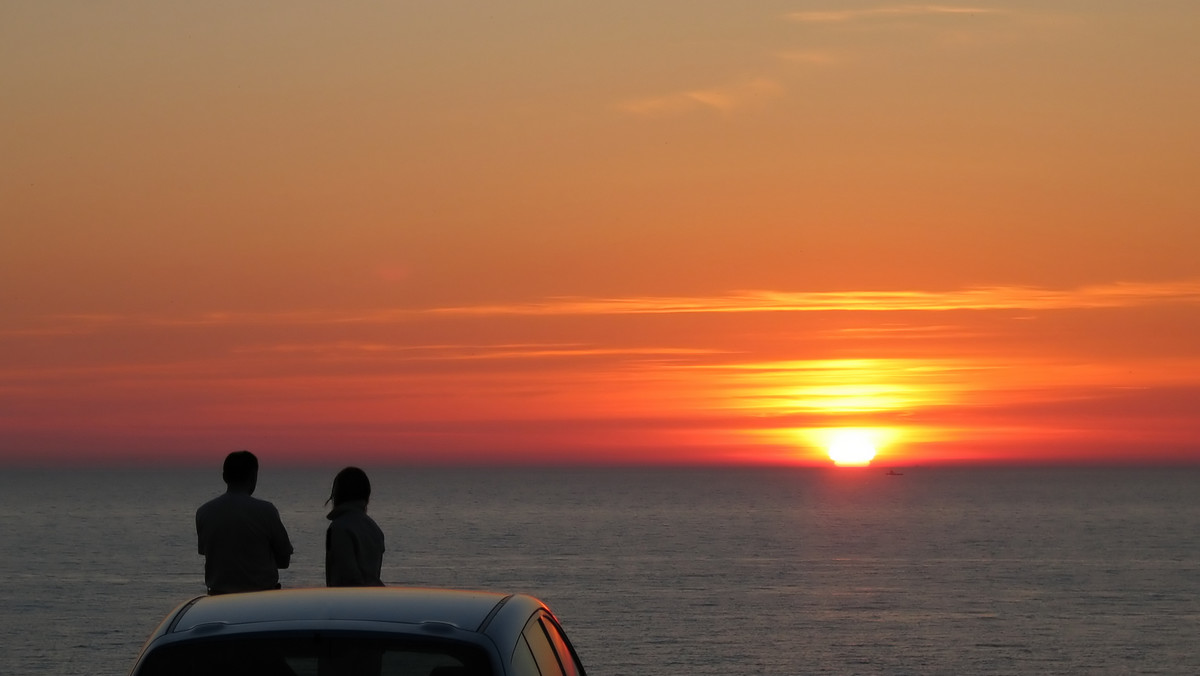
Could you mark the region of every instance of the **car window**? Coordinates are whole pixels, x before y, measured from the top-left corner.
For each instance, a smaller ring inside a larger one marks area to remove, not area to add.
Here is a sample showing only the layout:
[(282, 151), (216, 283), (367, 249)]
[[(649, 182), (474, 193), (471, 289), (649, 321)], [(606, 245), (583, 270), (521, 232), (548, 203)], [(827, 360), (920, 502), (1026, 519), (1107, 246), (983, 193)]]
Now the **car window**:
[(368, 638), (322, 634), (318, 632), (301, 636), (216, 639), (164, 646), (151, 652), (135, 672), (136, 676), (490, 676), (492, 671), (486, 654), (474, 645), (451, 641), (422, 641)]
[(542, 617), (540, 621), (549, 639), (560, 659), (560, 665), (567, 676), (582, 676), (583, 670), (576, 658), (574, 651), (570, 648), (566, 638), (557, 625), (547, 617)]
[(531, 649), (523, 635), (518, 638), (516, 647), (511, 660), (512, 673), (516, 676), (540, 676), (540, 672), (538, 668)]
[(551, 642), (545, 631), (539, 618), (536, 617), (526, 625), (523, 635), (528, 643), (537, 665), (540, 676), (564, 676), (563, 671)]

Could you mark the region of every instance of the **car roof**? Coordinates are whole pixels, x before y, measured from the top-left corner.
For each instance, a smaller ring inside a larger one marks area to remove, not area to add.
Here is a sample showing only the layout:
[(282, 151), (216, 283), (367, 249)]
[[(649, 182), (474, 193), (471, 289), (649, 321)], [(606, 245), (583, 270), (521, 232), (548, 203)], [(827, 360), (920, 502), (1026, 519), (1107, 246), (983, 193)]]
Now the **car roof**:
[(319, 588), (256, 592), (200, 597), (182, 606), (166, 628), (166, 633), (187, 632), (204, 625), (219, 624), (229, 628), (260, 623), (293, 622), (351, 621), (402, 624), (442, 624), (473, 632), (482, 631), (505, 604), (515, 599), (514, 606), (522, 606), (520, 614), (526, 619), (542, 604), (532, 597), (484, 591), (386, 587), (364, 588)]

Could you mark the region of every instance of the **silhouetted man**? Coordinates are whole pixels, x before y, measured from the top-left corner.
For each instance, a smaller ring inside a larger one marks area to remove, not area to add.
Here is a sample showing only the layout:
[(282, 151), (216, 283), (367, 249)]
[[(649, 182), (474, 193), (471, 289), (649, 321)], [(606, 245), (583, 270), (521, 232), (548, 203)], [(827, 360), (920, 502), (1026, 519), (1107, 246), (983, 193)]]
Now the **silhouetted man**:
[(205, 556), (205, 581), (209, 595), (275, 589), (279, 588), (278, 569), (288, 569), (293, 549), (277, 509), (269, 502), (251, 497), (258, 478), (258, 460), (251, 452), (243, 450), (231, 453), (225, 458), (222, 475), (227, 487), (226, 493), (202, 505), (195, 513), (199, 554)]

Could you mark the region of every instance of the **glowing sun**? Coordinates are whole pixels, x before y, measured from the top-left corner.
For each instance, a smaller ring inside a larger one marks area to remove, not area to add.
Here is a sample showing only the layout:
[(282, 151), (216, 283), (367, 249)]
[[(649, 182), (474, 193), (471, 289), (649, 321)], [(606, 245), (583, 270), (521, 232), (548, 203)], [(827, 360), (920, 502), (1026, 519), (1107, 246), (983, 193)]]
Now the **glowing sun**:
[(876, 439), (871, 430), (846, 428), (831, 431), (827, 438), (826, 444), (828, 455), (837, 466), (868, 466), (876, 454)]

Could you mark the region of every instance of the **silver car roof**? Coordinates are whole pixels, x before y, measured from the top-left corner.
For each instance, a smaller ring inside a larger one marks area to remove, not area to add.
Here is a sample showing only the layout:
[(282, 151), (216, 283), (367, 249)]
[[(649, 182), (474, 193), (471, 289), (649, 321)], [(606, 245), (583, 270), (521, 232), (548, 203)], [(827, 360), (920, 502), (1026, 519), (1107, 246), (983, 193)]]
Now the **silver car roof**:
[(552, 612), (537, 598), (524, 594), (416, 588), (376, 587), (293, 589), (198, 597), (182, 604), (172, 611), (149, 637), (137, 659), (134, 674), (151, 653), (169, 646), (213, 639), (332, 632), (344, 635), (390, 635), (400, 638), (448, 640), (473, 644), (488, 653), (498, 673), (503, 673), (524, 628), (533, 616), (544, 616), (558, 624)]
[(257, 592), (201, 597), (182, 607), (169, 624), (167, 633), (187, 632), (201, 625), (220, 624), (230, 627), (260, 623), (291, 622), (353, 621), (410, 624), (438, 623), (473, 632), (480, 631), (509, 599), (520, 598), (516, 606), (523, 606), (521, 624), (542, 604), (531, 597), (483, 591), (385, 587), (368, 588), (320, 588)]

